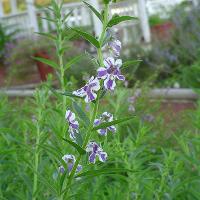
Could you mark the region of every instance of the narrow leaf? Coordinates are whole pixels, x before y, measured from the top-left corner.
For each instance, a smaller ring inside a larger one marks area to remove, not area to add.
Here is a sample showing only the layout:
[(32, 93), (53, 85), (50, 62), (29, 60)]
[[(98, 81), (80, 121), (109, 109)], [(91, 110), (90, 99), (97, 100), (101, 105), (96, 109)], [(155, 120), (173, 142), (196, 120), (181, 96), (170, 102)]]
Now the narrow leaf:
[(82, 2), (97, 16), (102, 23), (103, 21), (103, 19), (101, 15), (93, 6), (88, 3), (84, 1)]
[(53, 35), (49, 33), (35, 32), (33, 32), (42, 36), (44, 36), (50, 39), (55, 40), (56, 40), (56, 37)]
[(81, 55), (76, 56), (69, 61), (65, 66), (65, 70), (69, 68), (74, 64), (78, 62), (84, 55), (85, 54), (81, 54)]
[(106, 122), (99, 125), (100, 126), (93, 127), (92, 131), (94, 131), (100, 129), (106, 128), (110, 126), (122, 123), (124, 123), (136, 117), (134, 116), (130, 116), (132, 117), (128, 117), (121, 119), (115, 120), (110, 122)]
[[(130, 61), (124, 62), (121, 68), (122, 69), (124, 69), (131, 66), (135, 66), (138, 67), (139, 63), (143, 61), (141, 60), (132, 60), (134, 61)], [(137, 69), (137, 68), (136, 67), (136, 69)]]
[(68, 17), (72, 14), (73, 10), (71, 11), (67, 14), (64, 16), (63, 21), (64, 23)]
[(42, 19), (56, 23), (56, 20), (52, 19), (53, 18), (43, 17), (39, 17)]
[(79, 29), (75, 28), (70, 28), (86, 40), (88, 41), (97, 48), (100, 48), (100, 44), (96, 38), (90, 34)]
[(70, 140), (63, 138), (62, 139), (74, 147), (79, 153), (80, 154), (82, 155), (86, 153), (86, 152), (82, 147), (75, 143)]
[(74, 101), (73, 102), (73, 106), (81, 120), (84, 122), (86, 127), (90, 124), (90, 120), (89, 119), (85, 113), (79, 105)]
[(83, 172), (77, 175), (76, 177), (91, 176), (107, 175), (112, 174), (127, 172), (133, 172), (133, 170), (122, 168), (117, 168), (111, 169), (113, 168), (108, 168), (106, 169), (94, 170)]
[(58, 68), (58, 66), (55, 62), (45, 58), (37, 57), (33, 57), (34, 59), (38, 61), (48, 65), (56, 69)]
[(78, 98), (82, 99), (82, 97), (74, 95), (72, 92), (65, 91), (65, 92), (59, 94), (63, 94), (62, 95), (74, 98)]
[(107, 27), (111, 27), (125, 21), (136, 19), (138, 19), (136, 17), (126, 16), (115, 16), (108, 22)]

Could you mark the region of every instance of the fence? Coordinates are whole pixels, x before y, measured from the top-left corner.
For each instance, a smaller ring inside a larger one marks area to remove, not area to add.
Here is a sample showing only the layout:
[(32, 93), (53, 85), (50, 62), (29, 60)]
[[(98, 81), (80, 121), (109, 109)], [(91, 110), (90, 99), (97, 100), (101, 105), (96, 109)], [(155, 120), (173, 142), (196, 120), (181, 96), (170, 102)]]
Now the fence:
[[(22, 30), (18, 33), (17, 37), (23, 37), (31, 34), (35, 31), (42, 31), (46, 32), (51, 31), (55, 28), (53, 23), (43, 20), (39, 17), (51, 17), (51, 12), (47, 9), (36, 9), (33, 3), (33, 0), (26, 0), (27, 4), (27, 11), (18, 13), (16, 4), (17, 0), (11, 0), (11, 13), (8, 15), (4, 15), (1, 2), (0, 3), (0, 21), (9, 26), (13, 29), (18, 29)], [(134, 0), (128, 0), (111, 5), (111, 14), (128, 15), (135, 16), (140, 18), (140, 30), (142, 31), (142, 35), (140, 31), (140, 37), (143, 35), (145, 41), (150, 43), (150, 34), (148, 22), (148, 18), (147, 14), (152, 15), (163, 10), (160, 8), (169, 8), (175, 5), (184, 1), (184, 0)], [(82, 3), (76, 2), (78, 3), (72, 3), (64, 4), (62, 12), (65, 13), (72, 11), (71, 15), (67, 22), (67, 26), (88, 26), (94, 29), (94, 32), (98, 35), (100, 31), (100, 25), (98, 19), (90, 12), (86, 6)], [(128, 30), (133, 29), (138, 30), (139, 20), (134, 22), (124, 23), (116, 28), (123, 31), (123, 38), (127, 43), (131, 36), (128, 36)], [(101, 5), (98, 5), (97, 0), (90, 0), (94, 3), (101, 8)], [(193, 1), (196, 6), (198, 0), (185, 0), (186, 1)], [(147, 12), (145, 11), (147, 7)]]

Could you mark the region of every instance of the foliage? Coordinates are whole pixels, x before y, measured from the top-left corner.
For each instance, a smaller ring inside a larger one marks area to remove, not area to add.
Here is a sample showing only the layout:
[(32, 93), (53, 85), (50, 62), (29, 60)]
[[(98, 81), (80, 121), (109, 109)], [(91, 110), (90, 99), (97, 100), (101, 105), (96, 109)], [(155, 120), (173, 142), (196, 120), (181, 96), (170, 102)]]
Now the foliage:
[[(175, 128), (171, 126), (172, 135), (163, 127), (167, 126), (170, 130), (170, 124), (165, 124), (161, 115), (155, 116), (153, 113), (157, 113), (157, 105), (153, 106), (149, 106), (148, 100), (142, 95), (137, 100), (135, 106), (136, 112), (134, 121), (126, 125), (120, 127), (115, 136), (108, 135), (107, 139), (104, 143), (104, 148), (109, 154), (109, 159), (106, 164), (98, 164), (96, 167), (91, 165), (88, 170), (106, 169), (105, 171), (101, 171), (101, 175), (95, 174), (84, 176), (80, 179), (77, 179), (72, 187), (74, 192), (72, 199), (110, 199), (162, 199), (166, 198), (179, 199), (198, 199), (200, 182), (199, 181), (199, 119), (200, 107), (191, 113), (185, 113), (186, 120), (189, 127), (185, 127), (185, 121), (183, 121)], [(66, 151), (74, 153), (75, 149), (58, 139), (56, 135), (60, 135), (64, 127), (65, 123), (62, 119), (62, 105), (58, 102), (50, 101), (45, 92), (38, 91), (34, 99), (28, 99), (23, 102), (23, 107), (21, 101), (14, 101), (10, 102), (6, 97), (1, 96), (0, 107), (0, 128), (1, 138), (0, 143), (1, 163), (0, 167), (2, 172), (0, 176), (1, 181), (0, 194), (2, 199), (27, 199), (31, 198), (32, 178), (32, 169), (34, 162), (32, 158), (35, 147), (36, 129), (38, 121), (38, 115), (35, 109), (45, 105), (45, 111), (42, 115), (46, 117), (39, 122), (42, 133), (42, 139), (39, 146), (41, 152), (39, 170), (39, 189), (37, 193), (39, 199), (46, 199), (55, 198), (59, 190), (57, 182), (61, 181), (60, 177), (57, 173), (57, 163), (59, 159)], [(101, 111), (109, 110), (115, 114), (117, 118), (121, 118), (122, 114), (126, 115), (129, 114), (127, 100), (130, 96), (132, 91), (119, 88), (115, 95), (115, 102), (108, 95), (106, 98), (107, 103), (101, 108)], [(150, 113), (154, 115), (154, 122), (142, 121), (144, 113)], [(129, 168), (132, 171), (107, 173), (106, 170), (115, 168)], [(82, 164), (86, 168), (86, 160)]]
[[(136, 78), (143, 80), (148, 78), (150, 74), (154, 73), (158, 73), (156, 84), (161, 87), (166, 86), (172, 87), (178, 81), (181, 87), (195, 87), (198, 85), (193, 82), (199, 83), (196, 74), (197, 73), (187, 73), (191, 70), (194, 71), (193, 65), (195, 65), (195, 69), (198, 70), (199, 56), (199, 46), (200, 38), (199, 34), (200, 30), (200, 24), (199, 11), (200, 7), (191, 7), (189, 8), (182, 5), (181, 7), (178, 7), (172, 11), (171, 16), (171, 21), (174, 25), (172, 30), (171, 35), (168, 39), (164, 38), (159, 40), (154, 40), (150, 48), (144, 48), (139, 45), (135, 44), (135, 48), (130, 49), (130, 55), (125, 57), (125, 59), (137, 57), (142, 60), (136, 74)], [(186, 83), (186, 79), (194, 80)]]

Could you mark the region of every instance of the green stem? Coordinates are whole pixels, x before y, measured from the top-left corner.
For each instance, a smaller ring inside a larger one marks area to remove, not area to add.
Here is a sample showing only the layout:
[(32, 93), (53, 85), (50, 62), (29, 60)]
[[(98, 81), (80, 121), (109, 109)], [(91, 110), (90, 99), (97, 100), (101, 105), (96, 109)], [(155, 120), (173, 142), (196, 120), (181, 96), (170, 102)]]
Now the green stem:
[(36, 195), (38, 184), (38, 173), (39, 157), (39, 151), (40, 135), (40, 125), (39, 125), (41, 117), (41, 112), (39, 111), (37, 126), (36, 144), (35, 150), (34, 161), (34, 171), (33, 186), (33, 200), (36, 200), (37, 195)]
[[(60, 20), (59, 18), (57, 28), (58, 28), (57, 32), (58, 36), (58, 40), (57, 51), (58, 58), (60, 71), (60, 79), (61, 89), (63, 93), (65, 90), (65, 79), (64, 75), (65, 77), (65, 72), (63, 60), (63, 52), (62, 54), (63, 44), (62, 31), (62, 27), (63, 23), (61, 18)], [(63, 110), (67, 109), (66, 108), (66, 96), (63, 95)]]
[[(103, 29), (99, 40), (100, 46), (101, 47), (97, 49), (98, 60), (100, 64), (100, 66), (103, 66), (103, 57), (102, 48), (106, 32), (107, 27), (106, 27), (108, 20), (108, 13), (109, 5), (107, 4), (106, 3), (105, 8), (104, 16)], [(91, 137), (92, 133), (93, 124), (97, 114), (99, 105), (100, 95), (100, 91), (102, 90), (99, 90), (97, 94), (97, 99), (95, 104), (93, 113), (90, 124), (87, 130), (86, 136), (82, 146), (83, 149), (85, 149)], [(67, 188), (66, 193), (68, 193), (70, 186), (72, 182), (73, 178), (75, 174), (79, 163), (82, 157), (82, 155), (79, 155), (75, 163), (69, 176), (67, 184)], [(101, 84), (102, 86), (102, 83)]]

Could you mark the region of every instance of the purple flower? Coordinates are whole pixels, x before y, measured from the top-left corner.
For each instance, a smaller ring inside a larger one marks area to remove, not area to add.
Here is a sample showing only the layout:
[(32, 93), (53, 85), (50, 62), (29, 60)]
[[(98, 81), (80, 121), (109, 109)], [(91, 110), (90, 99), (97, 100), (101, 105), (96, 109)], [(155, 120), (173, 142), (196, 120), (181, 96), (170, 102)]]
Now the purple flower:
[(69, 129), (68, 129), (70, 136), (70, 137), (74, 142), (76, 139), (76, 134), (78, 134), (78, 132), (79, 124), (77, 120), (75, 120), (75, 115), (72, 111), (68, 110), (67, 109), (65, 116), (65, 117), (69, 124)]
[(74, 95), (82, 97), (85, 97), (85, 102), (88, 103), (96, 99), (97, 95), (94, 91), (98, 91), (100, 88), (100, 83), (98, 79), (93, 76), (92, 76), (88, 82), (85, 86), (78, 90), (73, 92)]
[(111, 51), (114, 57), (119, 57), (120, 56), (121, 46), (121, 42), (118, 40), (112, 40), (112, 41), (108, 43), (109, 47), (109, 48)]
[(105, 152), (103, 152), (102, 148), (100, 148), (98, 144), (95, 142), (89, 142), (89, 143), (86, 148), (86, 152), (89, 152), (89, 162), (91, 163), (95, 163), (96, 161), (96, 157), (100, 158), (99, 159), (99, 161), (104, 162), (106, 161), (107, 157), (107, 153)]
[[(67, 165), (68, 169), (68, 173), (70, 174), (70, 172), (71, 172), (74, 165), (76, 161), (75, 156), (70, 154), (67, 154), (62, 157), (62, 158)], [(65, 171), (65, 168), (62, 166), (59, 167), (59, 172), (62, 173), (66, 172)], [(76, 171), (76, 173), (80, 172), (82, 170), (82, 166), (80, 165), (78, 165)]]
[(114, 58), (110, 57), (108, 57), (108, 58), (104, 60), (104, 63), (105, 67), (101, 67), (97, 70), (98, 74), (98, 78), (103, 79), (104, 79), (104, 85), (105, 89), (110, 90), (114, 90), (114, 89), (116, 85), (115, 80), (117, 78), (119, 80), (124, 81), (125, 79), (126, 78), (122, 75), (121, 74), (120, 68), (122, 64), (122, 60), (121, 59), (117, 59), (115, 62)]
[[(94, 122), (94, 126), (96, 126), (100, 125), (100, 124), (105, 122), (109, 122), (113, 121), (113, 115), (107, 112), (104, 112), (100, 117), (99, 119), (95, 119)], [(103, 129), (99, 129), (98, 132), (100, 135), (105, 135), (103, 136), (107, 135), (107, 132), (110, 131), (114, 133), (116, 132), (116, 127), (112, 125), (112, 126), (107, 127)]]

